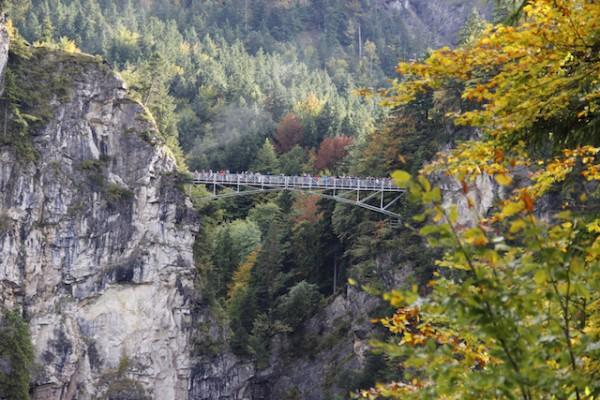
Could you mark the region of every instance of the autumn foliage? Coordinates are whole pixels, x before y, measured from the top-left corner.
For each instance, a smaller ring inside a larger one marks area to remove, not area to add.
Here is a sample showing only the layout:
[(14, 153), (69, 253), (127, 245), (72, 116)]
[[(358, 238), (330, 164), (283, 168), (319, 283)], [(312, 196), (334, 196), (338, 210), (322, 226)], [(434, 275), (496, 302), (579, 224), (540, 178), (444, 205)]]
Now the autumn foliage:
[(324, 139), (319, 148), (314, 165), (317, 170), (331, 169), (340, 161), (348, 155), (348, 147), (352, 142), (352, 138), (348, 136), (337, 136), (335, 137), (331, 137)]
[(288, 152), (293, 146), (302, 143), (304, 136), (304, 130), (299, 117), (291, 113), (288, 113), (282, 118), (277, 127), (275, 140), (278, 153), (281, 154)]
[[(566, 150), (532, 176), (532, 184), (514, 188), (506, 200), (500, 203), (497, 211), (486, 219), (473, 210), (474, 224), (465, 226), (458, 223), (459, 209), (444, 203), (441, 191), (421, 175), (415, 180), (403, 170), (392, 175), (397, 185), (407, 188), (411, 198), (424, 206), (425, 213), (414, 216), (415, 221), (432, 220), (419, 231), (431, 246), (445, 249), (444, 257), (436, 262), (439, 268), (456, 274), (440, 273), (428, 285), (433, 289), (429, 296), (421, 298), (416, 290), (387, 292), (384, 298), (397, 308), (394, 315), (378, 320), (393, 334), (389, 342), (372, 342), (373, 347), (395, 359), (400, 358), (405, 369), (402, 378), (359, 393), (362, 398), (434, 399), (499, 398), (541, 399), (545, 398), (596, 399), (599, 394), (600, 355), (597, 344), (600, 339), (600, 219), (593, 207), (597, 200), (588, 201), (600, 185), (600, 176), (589, 172), (600, 165), (600, 149), (588, 147), (575, 151)], [(558, 184), (584, 178), (592, 190), (582, 190), (579, 201), (593, 210), (587, 214), (578, 216), (567, 203), (550, 218), (539, 218), (537, 202)], [(462, 194), (471, 199), (472, 194), (467, 183)], [(550, 170), (562, 172), (548, 181)], [(508, 188), (513, 180), (509, 179), (503, 183)]]
[(320, 197), (316, 195), (301, 195), (296, 198), (294, 205), (294, 213), (293, 219), (296, 224), (303, 222), (308, 222), (314, 224), (320, 221), (323, 217), (322, 210), (319, 209), (318, 202), (320, 199)]
[(228, 298), (230, 299), (234, 297), (242, 290), (246, 289), (250, 281), (251, 272), (255, 265), (257, 256), (261, 248), (259, 248), (249, 253), (243, 261), (237, 268), (234, 273), (231, 281), (228, 287)]
[[(397, 377), (356, 395), (368, 399), (559, 399), (588, 400), (600, 398), (600, 158), (598, 127), (600, 116), (600, 2), (581, 0), (539, 0), (523, 2), (521, 19), (513, 26), (488, 26), (479, 39), (462, 48), (436, 50), (423, 62), (401, 63), (397, 70), (404, 77), (385, 92), (384, 103), (392, 107), (405, 107), (421, 94), (462, 86), (462, 98), (474, 106), (455, 115), (456, 122), (483, 130), (483, 139), (464, 142), (452, 150), (442, 153), (415, 178), (403, 170), (392, 174), (396, 185), (406, 188), (408, 197), (422, 206), (424, 213), (415, 216), (413, 227), (431, 246), (444, 252), (436, 264), (440, 270), (428, 285), (430, 293), (425, 297), (417, 290), (395, 290), (383, 296), (396, 310), (391, 316), (377, 320), (391, 333), (387, 341), (372, 341), (373, 348), (400, 364)], [(473, 186), (489, 178), (502, 187), (503, 197), (488, 214), (480, 214)], [(462, 210), (445, 200), (441, 189), (430, 182), (431, 173), (457, 183), (464, 200)], [(467, 214), (471, 223), (458, 223)]]
[(600, 6), (597, 1), (581, 0), (538, 0), (524, 2), (522, 21), (515, 26), (497, 25), (487, 27), (479, 40), (467, 47), (455, 49), (443, 48), (435, 51), (423, 62), (399, 63), (396, 71), (405, 78), (394, 85), (385, 101), (388, 105), (406, 104), (424, 91), (437, 89), (459, 82), (464, 85), (463, 98), (479, 106), (456, 116), (459, 123), (482, 128), (490, 135), (511, 143), (522, 138), (538, 125), (551, 122), (540, 132), (543, 139), (568, 144), (578, 144), (588, 140), (599, 142), (597, 131), (600, 109), (600, 58)]

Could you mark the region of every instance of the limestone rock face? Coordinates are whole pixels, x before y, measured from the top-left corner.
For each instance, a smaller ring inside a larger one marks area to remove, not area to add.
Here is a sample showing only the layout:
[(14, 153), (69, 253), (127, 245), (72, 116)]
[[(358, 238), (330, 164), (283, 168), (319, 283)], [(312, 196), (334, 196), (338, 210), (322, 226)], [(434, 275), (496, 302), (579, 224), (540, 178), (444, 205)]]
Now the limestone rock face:
[(288, 337), (282, 336), (272, 344), (273, 351), (269, 370), (259, 372), (254, 380), (255, 399), (278, 399), (295, 398), (307, 400), (321, 400), (329, 398), (346, 398), (347, 392), (343, 387), (351, 377), (358, 375), (364, 366), (368, 347), (369, 334), (373, 328), (369, 315), (380, 303), (378, 299), (352, 287), (348, 287), (346, 293), (332, 298), (330, 303), (314, 316), (305, 322), (297, 335)]
[(253, 363), (240, 360), (234, 355), (228, 352), (223, 353), (204, 361), (195, 363), (192, 374), (191, 380), (190, 399), (195, 400), (250, 400), (254, 399), (252, 392), (255, 369)]
[(407, 34), (420, 39), (426, 47), (433, 48), (449, 45), (456, 45), (458, 41), (458, 34), (474, 8), (482, 15), (489, 17), (493, 7), (493, 3), (480, 0), (463, 0), (459, 1), (437, 0), (378, 0), (376, 3), (398, 12), (401, 18), (407, 25)]
[(5, 70), (8, 60), (9, 36), (6, 27), (0, 23), (0, 96), (4, 90), (4, 76)]
[(345, 398), (347, 391), (342, 386), (346, 384), (345, 380), (358, 375), (366, 363), (369, 335), (374, 326), (370, 323), (370, 313), (381, 304), (380, 300), (350, 286), (346, 293), (334, 296), (322, 310), (304, 322), (295, 334), (290, 335), (280, 334), (273, 338), (270, 345), (270, 356), (269, 365), (259, 370), (251, 360), (241, 359), (226, 351), (201, 359), (195, 359), (191, 379), (190, 400), (269, 400), (290, 399), (321, 400), (329, 398)]
[[(453, 206), (457, 206), (458, 216), (457, 225), (468, 226), (477, 224), (479, 220), (485, 218), (498, 201), (506, 196), (505, 189), (496, 182), (492, 176), (488, 175), (481, 175), (476, 178), (475, 182), (469, 184), (469, 191), (467, 195), (463, 192), (462, 184), (452, 177), (443, 176), (438, 178), (437, 184), (442, 188), (443, 202), (443, 207), (449, 209)], [(467, 196), (471, 199), (473, 206), (469, 207)]]
[[(11, 144), (0, 146), (0, 301), (6, 307), (21, 305), (29, 322), (37, 357), (38, 370), (35, 377), (33, 399), (93, 399), (120, 388), (112, 387), (118, 366), (124, 379), (139, 383), (141, 389), (131, 398), (186, 399), (188, 394), (190, 371), (190, 293), (193, 288), (193, 246), (195, 226), (199, 223), (190, 203), (175, 186), (175, 162), (164, 147), (152, 143), (157, 130), (141, 105), (127, 98), (125, 84), (105, 66), (87, 56), (49, 53), (35, 60), (53, 59), (53, 66), (60, 69), (63, 62), (79, 67), (69, 69), (72, 75), (63, 77), (69, 84), (68, 96), (52, 98), (50, 120), (28, 136), (38, 156), (34, 161), (21, 160)], [(4, 71), (6, 56), (5, 36), (0, 31), (0, 71)]]

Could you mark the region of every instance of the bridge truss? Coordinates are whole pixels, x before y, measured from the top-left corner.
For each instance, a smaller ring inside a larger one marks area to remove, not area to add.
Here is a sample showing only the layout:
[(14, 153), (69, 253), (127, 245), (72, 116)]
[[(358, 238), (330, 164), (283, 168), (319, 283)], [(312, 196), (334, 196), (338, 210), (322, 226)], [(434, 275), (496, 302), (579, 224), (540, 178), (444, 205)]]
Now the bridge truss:
[(193, 180), (193, 184), (204, 185), (211, 191), (210, 197), (214, 199), (234, 197), (286, 190), (311, 194), (339, 202), (364, 208), (399, 220), (400, 216), (389, 208), (401, 199), (404, 190), (394, 185), (390, 178), (320, 177), (300, 176), (266, 175), (250, 173), (237, 174), (201, 173), (195, 172)]

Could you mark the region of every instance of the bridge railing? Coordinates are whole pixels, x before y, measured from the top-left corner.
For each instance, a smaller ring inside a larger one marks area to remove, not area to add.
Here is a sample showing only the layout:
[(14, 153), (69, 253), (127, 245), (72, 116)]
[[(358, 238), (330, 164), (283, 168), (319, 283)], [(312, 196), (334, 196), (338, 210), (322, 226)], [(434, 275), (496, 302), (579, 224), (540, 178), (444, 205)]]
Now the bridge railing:
[(372, 191), (390, 191), (399, 192), (403, 190), (393, 184), (392, 180), (388, 178), (359, 178), (355, 177), (305, 176), (268, 175), (253, 173), (234, 174), (228, 173), (217, 173), (197, 172), (193, 173), (195, 184), (214, 184), (232, 186), (238, 185), (268, 187), (315, 189), (332, 189), (349, 190)]

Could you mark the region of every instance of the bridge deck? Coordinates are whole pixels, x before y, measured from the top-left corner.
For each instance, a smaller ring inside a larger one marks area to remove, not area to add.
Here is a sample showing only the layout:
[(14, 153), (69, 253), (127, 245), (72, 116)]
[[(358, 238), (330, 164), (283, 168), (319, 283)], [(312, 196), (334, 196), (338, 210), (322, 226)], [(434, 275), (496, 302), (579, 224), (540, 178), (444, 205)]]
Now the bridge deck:
[(404, 190), (394, 185), (391, 179), (387, 178), (366, 178), (344, 177), (330, 177), (326, 176), (320, 177), (302, 176), (266, 175), (253, 173), (239, 174), (228, 174), (195, 172), (193, 180), (194, 184), (216, 185), (229, 186), (251, 186), (263, 188), (286, 188), (324, 190), (345, 190), (362, 191), (403, 192)]

